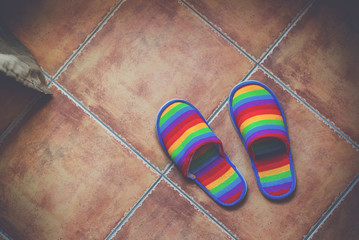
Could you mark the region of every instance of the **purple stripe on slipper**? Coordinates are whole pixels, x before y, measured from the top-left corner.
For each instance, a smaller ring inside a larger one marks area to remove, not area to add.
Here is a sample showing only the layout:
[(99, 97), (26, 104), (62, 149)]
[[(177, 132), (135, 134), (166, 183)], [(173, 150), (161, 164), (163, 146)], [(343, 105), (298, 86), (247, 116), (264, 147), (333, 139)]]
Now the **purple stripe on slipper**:
[(243, 181), (240, 182), (242, 183), (240, 183), (230, 191), (218, 198), (219, 200), (224, 201), (231, 197), (243, 189)]
[(197, 178), (201, 177), (201, 176), (209, 171), (219, 164), (223, 159), (223, 157), (219, 155), (216, 159), (217, 160), (215, 160), (207, 166), (206, 166), (197, 172), (196, 171), (195, 175)]
[(187, 118), (195, 114), (199, 114), (194, 110), (190, 110), (184, 113), (170, 124), (161, 132), (161, 136), (163, 140), (164, 139), (166, 135), (174, 129), (179, 123), (183, 121)]
[(292, 182), (287, 182), (289, 183), (285, 183), (280, 185), (269, 187), (265, 187), (264, 190), (269, 193), (278, 191), (286, 189), (290, 189), (290, 188), (292, 184)]

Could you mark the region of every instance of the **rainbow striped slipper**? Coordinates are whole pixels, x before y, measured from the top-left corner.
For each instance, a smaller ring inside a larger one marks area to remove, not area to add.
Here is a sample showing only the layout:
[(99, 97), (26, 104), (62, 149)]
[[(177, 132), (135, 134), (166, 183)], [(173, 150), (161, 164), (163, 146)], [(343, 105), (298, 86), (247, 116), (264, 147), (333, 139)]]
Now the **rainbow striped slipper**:
[(267, 197), (271, 199), (281, 199), (289, 195), (294, 191), (296, 183), (295, 174), (291, 154), (288, 133), (284, 114), (279, 102), (274, 93), (265, 85), (257, 81), (245, 81), (236, 86), (232, 91), (229, 98), (229, 109), (232, 121), (250, 157), (252, 165), (258, 185), (262, 193)]
[(246, 183), (243, 177), (236, 168), (229, 160), (223, 149), (222, 143), (215, 135), (199, 111), (191, 104), (183, 100), (174, 99), (165, 104), (158, 113), (156, 127), (158, 137), (163, 148), (167, 154), (175, 163), (185, 176), (192, 179), (211, 197), (218, 203), (224, 206), (231, 206), (242, 200), (246, 193), (247, 187)]

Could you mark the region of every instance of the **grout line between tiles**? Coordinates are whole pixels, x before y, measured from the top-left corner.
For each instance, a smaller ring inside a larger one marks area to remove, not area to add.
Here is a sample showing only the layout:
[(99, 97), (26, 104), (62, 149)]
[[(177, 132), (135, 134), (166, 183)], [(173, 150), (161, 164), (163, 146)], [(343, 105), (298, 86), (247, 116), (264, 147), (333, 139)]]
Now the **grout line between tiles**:
[(106, 239), (106, 240), (110, 240), (111, 239), (115, 236), (117, 232), (121, 230), (122, 227), (134, 213), (137, 209), (137, 208), (141, 206), (143, 202), (148, 196), (155, 188), (167, 173), (173, 167), (174, 163), (172, 162), (163, 172), (158, 178), (146, 192), (138, 201), (130, 211), (118, 224), (111, 232)]
[(8, 238), (5, 234), (0, 231), (0, 236), (1, 236), (7, 240), (10, 240), (10, 238)]
[[(104, 123), (88, 109), (84, 106), (73, 96), (65, 89), (62, 85), (55, 81), (51, 81), (49, 84), (55, 85), (62, 92), (84, 111), (92, 117), (103, 127), (108, 131), (118, 140), (128, 148), (136, 155), (141, 159), (160, 175), (157, 179), (139, 200), (130, 211), (118, 224), (112, 231), (106, 239), (107, 240), (112, 239), (127, 221), (134, 213), (138, 207), (140, 207), (142, 203), (155, 188), (164, 176), (171, 168), (174, 165), (173, 162), (163, 171), (163, 173), (159, 170), (146, 159), (131, 146)], [(47, 75), (46, 73), (46, 77), (51, 78)]]
[(272, 78), (279, 84), (294, 97), (300, 102), (304, 105), (317, 116), (325, 123), (331, 128), (335, 131), (340, 134), (341, 138), (342, 137), (349, 143), (357, 150), (359, 150), (359, 146), (342, 132), (331, 123), (324, 117), (315, 109), (302, 99), (296, 94), (287, 86), (282, 82), (273, 74), (266, 68), (264, 66), (260, 65), (259, 66), (260, 68)]
[(111, 232), (106, 238), (106, 240), (110, 240), (111, 239), (115, 236), (117, 232), (121, 230), (122, 227), (134, 213), (137, 209), (137, 208), (141, 206), (143, 202), (148, 196), (155, 188), (159, 183), (163, 177), (163, 175), (162, 175), (158, 177), (158, 178), (145, 193), (140, 199), (134, 206), (130, 211), (118, 224)]
[[(161, 180), (163, 178), (176, 188), (180, 192), (191, 202), (220, 227), (233, 238), (236, 239), (233, 234), (214, 218), (203, 208), (187, 194), (182, 190), (178, 186), (165, 176), (175, 164), (171, 163), (162, 173), (147, 160), (124, 140), (115, 133), (90, 111), (86, 108), (73, 96), (59, 84), (55, 81), (58, 77), (66, 68), (87, 44), (102, 27), (120, 6), (125, 1), (121, 0), (116, 6), (105, 18), (100, 24), (86, 39), (77, 50), (70, 58), (59, 70), (52, 79), (48, 74), (44, 72), (46, 77), (51, 80), (48, 84), (48, 86), (54, 83), (54, 85), (62, 91), (73, 101), (80, 106), (86, 113), (90, 115), (98, 122), (109, 131), (110, 131), (115, 138), (120, 140), (124, 144), (144, 161), (160, 175), (156, 181), (151, 186), (135, 205), (121, 222), (116, 227), (106, 239), (111, 239), (123, 225), (133, 214), (151, 192), (158, 184)], [(263, 67), (259, 65), (271, 52), (279, 43), (308, 9), (314, 1), (313, 1), (301, 12), (290, 26), (280, 37), (262, 58), (259, 62), (255, 60), (230, 39), (193, 9), (183, 0), (181, 0), (184, 4), (215, 30), (223, 37), (256, 64), (242, 81), (244, 81), (255, 71), (258, 66), (270, 75), (288, 91), (300, 101), (302, 102), (301, 98), (279, 81), (274, 75), (270, 73)], [(326, 219), (337, 206), (340, 202), (339, 199), (343, 199), (351, 189), (347, 193), (347, 189), (339, 198), (336, 202), (330, 213), (327, 212), (326, 218), (322, 218), (313, 231), (307, 235), (311, 234), (309, 237), (314, 234), (316, 230)], [(213, 121), (220, 111), (222, 111), (228, 101), (228, 95), (224, 101), (213, 113), (208, 120), (209, 123)], [(303, 102), (303, 103), (326, 122), (321, 116), (321, 115), (312, 109), (311, 106)], [(24, 116), (31, 108), (31, 107), (20, 114)], [(346, 137), (342, 135), (340, 131), (333, 127), (333, 129), (347, 139)], [(3, 140), (1, 134), (0, 142)], [(355, 181), (358, 182), (358, 176)], [(17, 121), (21, 121), (20, 117)]]
[(210, 124), (219, 114), (225, 107), (228, 104), (229, 96), (226, 96), (225, 100), (221, 103), (217, 109), (215, 109), (215, 110), (208, 119), (207, 123), (208, 123), (209, 126)]
[(323, 215), (313, 227), (312, 227), (308, 233), (304, 238), (304, 240), (310, 240), (314, 235), (320, 228), (334, 211), (341, 203), (344, 199), (350, 192), (359, 181), (359, 175), (357, 175), (353, 181), (349, 185), (339, 197), (330, 207)]
[[(210, 124), (218, 115), (225, 107), (228, 104), (229, 96), (228, 94), (225, 99), (220, 105), (210, 116), (207, 121), (208, 124)], [(247, 74), (243, 79), (242, 81), (239, 82), (245, 81), (248, 80), (249, 77), (257, 70), (258, 64), (257, 62), (255, 65)]]
[(53, 84), (71, 100), (78, 106), (86, 113), (89, 115), (104, 128), (117, 140), (121, 143), (126, 147), (138, 157), (149, 166), (157, 173), (160, 175), (162, 174), (160, 170), (155, 166), (153, 165), (144, 157), (128, 143), (103, 122), (87, 108), (81, 103), (65, 89), (65, 88), (55, 81), (53, 81)]
[(313, 4), (316, 1), (314, 0), (309, 1), (306, 5), (302, 10), (289, 25), (285, 30), (274, 43), (267, 51), (264, 55), (258, 62), (260, 64), (271, 54), (275, 47), (277, 47), (280, 42), (285, 38), (288, 33), (297, 23), (304, 15)]
[(93, 38), (101, 29), (108, 21), (114, 14), (119, 8), (126, 0), (120, 0), (115, 6), (105, 17), (93, 31), (86, 37), (85, 41), (81, 44), (77, 50), (75, 50), (68, 60), (65, 63), (57, 72), (52, 79), (50, 83), (53, 81), (55, 81), (59, 76), (68, 66), (73, 60), (82, 50), (87, 44), (89, 42), (93, 39)]
[(245, 51), (245, 50), (238, 46), (238, 44), (237, 44), (227, 36), (220, 30), (214, 25), (210, 22), (204, 17), (196, 10), (192, 7), (184, 0), (180, 0), (185, 6), (198, 16), (214, 30), (221, 36), (225, 39), (238, 50), (253, 62), (257, 63), (257, 61)]
[(53, 79), (47, 72), (42, 69), (42, 71), (43, 75), (50, 81), (47, 83), (47, 87), (48, 87), (52, 84), (53, 80)]
[[(231, 44), (246, 56), (252, 61), (256, 64), (244, 78), (242, 81), (243, 81), (247, 80), (258, 67), (273, 50), (296, 24), (308, 10), (311, 7), (315, 0), (310, 1), (297, 16), (292, 22), (279, 37), (275, 42), (267, 51), (262, 58), (258, 61), (257, 61), (253, 58), (240, 47), (220, 30), (211, 23), (197, 11), (188, 4), (185, 0), (180, 0), (184, 4), (192, 11), (204, 21), (218, 33), (223, 37)], [(224, 109), (225, 105), (227, 105), (229, 98), (229, 94), (224, 101), (220, 105), (211, 115), (208, 120), (208, 123), (212, 122), (219, 113)]]
[[(92, 32), (87, 36), (85, 40), (80, 46), (71, 56), (65, 63), (57, 72), (53, 78), (46, 72), (42, 69), (42, 71), (46, 78), (50, 80), (47, 84), (48, 88), (50, 86), (67, 67), (72, 61), (81, 51), (87, 44), (101, 29), (113, 15), (118, 9), (126, 0), (120, 0), (115, 6), (106, 16)], [(17, 118), (11, 124), (0, 137), (0, 144), (6, 137), (21, 120), (31, 109), (36, 103), (39, 99), (39, 96), (38, 98), (33, 100)]]
[[(263, 57), (258, 62), (254, 59), (241, 48), (233, 41), (225, 35), (222, 31), (217, 28), (198, 12), (188, 4), (185, 0), (180, 1), (185, 5), (198, 16), (217, 32), (223, 37), (231, 44), (239, 50), (244, 54), (252, 61), (256, 64), (247, 76), (252, 73), (255, 68), (259, 67), (273, 78), (277, 82), (284, 88), (289, 92), (298, 100), (311, 110), (312, 112), (326, 123), (346, 140), (357, 150), (359, 150), (359, 146), (353, 141), (332, 124), (326, 119), (317, 111), (311, 106), (303, 100), (293, 91), (288, 87), (283, 84), (275, 75), (270, 72), (263, 66), (261, 64), (265, 59), (282, 40), (295, 25), (303, 16), (313, 4), (315, 0), (310, 1), (297, 16), (292, 22), (279, 37), (275, 42), (272, 47), (270, 47)], [(228, 101), (228, 95), (222, 104), (212, 113), (208, 120), (210, 122), (212, 122), (218, 114), (218, 113), (222, 111)]]
[(225, 226), (212, 216), (201, 206), (185, 192), (173, 182), (167, 176), (163, 176), (164, 180), (171, 184), (175, 189), (176, 190), (195, 206), (203, 213), (209, 218), (216, 224), (224, 231), (230, 236), (234, 239), (237, 239)]
[[(314, 108), (304, 101), (295, 93), (288, 87), (283, 84), (275, 75), (271, 73), (263, 66), (261, 64), (272, 52), (286, 36), (290, 31), (298, 22), (300, 20), (313, 4), (315, 0), (310, 1), (297, 16), (292, 22), (279, 37), (258, 62), (251, 57), (243, 50), (223, 33), (212, 24), (208, 21), (199, 13), (190, 6), (183, 0), (180, 1), (184, 4), (197, 15), (231, 44), (235, 46), (238, 50), (244, 54), (251, 60), (256, 63), (255, 67), (251, 71), (253, 73), (254, 69), (259, 67), (265, 72), (269, 75), (294, 97), (308, 108), (317, 116), (327, 124), (331, 128), (338, 133), (354, 147), (358, 150), (359, 146), (350, 139), (343, 133), (321, 115), (318, 111), (314, 110)], [(350, 189), (342, 194), (331, 209), (327, 211), (320, 221), (315, 225), (311, 231), (307, 236), (311, 237), (317, 230), (320, 226), (332, 212), (337, 206), (343, 198), (347, 195)], [(224, 108), (228, 101), (228, 95), (225, 100), (211, 115), (208, 120), (208, 122), (212, 122), (215, 118)], [(193, 200), (191, 199), (187, 196), (188, 200)], [(358, 180), (357, 176), (356, 183)]]
[(172, 168), (174, 166), (174, 162), (172, 160), (172, 163), (163, 171), (162, 175), (166, 175)]

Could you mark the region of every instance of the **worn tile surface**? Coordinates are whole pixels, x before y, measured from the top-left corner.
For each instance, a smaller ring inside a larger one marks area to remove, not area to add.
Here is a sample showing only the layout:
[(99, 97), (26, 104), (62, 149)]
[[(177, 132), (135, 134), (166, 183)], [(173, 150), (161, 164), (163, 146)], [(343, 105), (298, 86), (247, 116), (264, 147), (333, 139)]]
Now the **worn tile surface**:
[(72, 54), (93, 30), (97, 27), (100, 22), (114, 7), (118, 1), (116, 0), (79, 0), (75, 1), (67, 0), (63, 1), (51, 0), (36, 0), (32, 1), (20, 0), (4, 0), (0, 10), (0, 17), (10, 28), (13, 32), (32, 52), (39, 63), (48, 73), (53, 74), (57, 72), (58, 68), (64, 64), (65, 60), (69, 58)]
[(359, 96), (358, 92), (359, 88), (359, 69), (357, 65), (359, 54), (359, 16), (357, 13), (358, 5), (357, 1), (318, 1), (313, 6), (282, 42), (277, 47), (264, 63), (265, 66), (287, 84), (312, 106), (316, 109), (356, 142), (359, 143), (359, 128), (356, 126), (359, 119)]
[[(242, 173), (249, 184), (247, 196), (241, 204), (231, 208), (223, 208), (210, 199), (193, 181), (185, 179), (175, 166), (167, 175), (171, 182), (162, 179), (149, 195), (144, 195), (159, 176), (151, 168), (119, 142), (92, 117), (97, 117), (150, 162), (161, 170), (171, 163), (160, 147), (155, 131), (156, 115), (162, 105), (170, 99), (181, 98), (193, 103), (207, 119), (227, 97), (234, 86), (245, 78), (254, 64), (211, 26), (210, 22), (258, 61), (310, 0), (271, 1), (255, 0), (251, 1), (149, 0), (96, 0), (84, 1), (6, 0), (1, 3), (0, 16), (33, 53), (45, 71), (53, 76), (115, 6), (119, 6), (109, 19), (75, 56), (56, 81), (91, 112), (91, 117), (74, 104), (73, 100), (63, 95), (53, 86), (55, 93), (50, 100), (43, 98), (0, 144), (0, 230), (13, 239), (105, 239), (125, 216), (127, 220), (114, 239), (226, 239), (232, 234), (239, 239), (300, 239), (305, 236), (359, 173), (359, 152), (333, 129), (260, 70), (256, 71), (250, 78), (262, 81), (274, 90), (282, 104), (286, 115), (297, 177), (297, 188), (293, 196), (283, 201), (273, 202), (263, 197), (257, 186), (248, 156), (231, 122), (227, 107), (218, 113), (211, 124), (216, 134), (224, 143), (225, 152)], [(359, 88), (357, 62), (359, 46), (357, 3), (353, 0), (339, 1), (319, 1), (314, 2), (265, 60), (264, 66), (305, 101), (355, 142), (359, 143), (359, 131), (355, 124), (359, 118)], [(313, 239), (353, 239), (357, 238), (358, 185), (352, 190), (315, 233)], [(0, 79), (0, 134), (24, 110), (36, 93)], [(174, 188), (172, 181), (230, 231), (229, 235)], [(131, 210), (143, 196), (144, 200), (135, 210)]]
[(0, 147), (0, 228), (15, 239), (104, 239), (120, 220), (146, 191), (154, 181), (157, 176), (144, 163), (131, 153), (112, 137), (89, 116), (72, 103), (68, 98), (52, 88), (55, 93), (52, 99), (37, 110), (32, 110), (33, 114), (18, 131), (12, 133)]
[(308, 1), (304, 0), (297, 1), (293, 0), (287, 1), (283, 0), (277, 1), (268, 1), (262, 0), (248, 1), (242, 0), (238, 1), (220, 0), (221, 1), (213, 0), (187, 0), (187, 2), (212, 23), (218, 27), (242, 48), (258, 60), (274, 42), (304, 7)]
[(231, 239), (231, 237), (227, 234), (196, 208), (186, 199), (182, 196), (172, 187), (167, 182), (161, 181), (150, 195), (145, 199), (143, 203), (129, 220), (122, 228), (113, 239), (199, 239)]
[(357, 183), (351, 191), (334, 211), (332, 215), (324, 222), (320, 229), (316, 232), (312, 238), (312, 240), (317, 240), (324, 239), (331, 240), (340, 239), (353, 240), (358, 239), (359, 235), (359, 217), (359, 209), (358, 205), (359, 199), (359, 184)]
[(297, 188), (291, 198), (281, 202), (273, 202), (266, 199), (258, 189), (250, 162), (241, 141), (232, 124), (227, 106), (212, 123), (213, 130), (222, 141), (226, 153), (243, 175), (248, 184), (247, 196), (243, 204), (231, 209), (224, 209), (213, 202), (196, 184), (184, 179), (177, 168), (171, 170), (169, 177), (221, 222), (241, 239), (297, 239), (307, 234), (311, 226), (315, 224), (336, 198), (349, 184), (359, 171), (359, 153), (354, 150), (351, 145), (339, 137), (337, 133), (332, 130), (299, 102), (272, 80), (266, 77), (263, 72), (258, 71), (250, 78), (261, 81), (271, 88), (276, 94), (283, 107), (287, 120), (295, 169), (297, 177)]
[(26, 87), (21, 84), (16, 82), (12, 79), (0, 73), (0, 116), (0, 137), (10, 124), (21, 114), (37, 95), (36, 91)]
[(162, 105), (174, 98), (181, 98), (193, 103), (207, 118), (224, 99), (234, 85), (242, 79), (252, 66), (249, 61), (222, 38), (218, 36), (189, 10), (174, 0), (161, 0), (155, 1), (135, 0), (125, 2), (98, 34), (81, 53), (61, 76), (59, 82), (70, 92), (117, 133), (123, 137), (141, 153), (153, 163), (162, 169), (170, 162), (165, 155), (158, 142), (155, 130), (155, 124), (157, 113)]

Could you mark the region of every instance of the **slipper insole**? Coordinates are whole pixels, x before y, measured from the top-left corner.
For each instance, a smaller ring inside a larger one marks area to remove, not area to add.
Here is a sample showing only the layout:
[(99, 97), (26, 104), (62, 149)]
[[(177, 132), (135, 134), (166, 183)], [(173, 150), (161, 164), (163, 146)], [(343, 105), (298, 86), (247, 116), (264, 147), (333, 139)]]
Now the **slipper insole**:
[(270, 138), (265, 138), (258, 140), (252, 144), (252, 148), (254, 153), (254, 159), (257, 160), (261, 160), (280, 155), (286, 153), (286, 146), (284, 142), (279, 139), (268, 137)]
[(292, 184), (292, 181), (288, 156), (286, 152), (286, 146), (284, 142), (279, 139), (273, 138), (263, 138), (253, 143), (252, 148), (254, 155), (254, 162), (256, 166), (261, 184), (265, 191), (272, 195), (280, 195), (288, 192)]
[(198, 149), (194, 155), (192, 159), (191, 163), (189, 167), (189, 172), (193, 174), (198, 181), (211, 193), (221, 201), (227, 203), (231, 203), (238, 199), (242, 192), (243, 188), (243, 182), (240, 178), (236, 172), (227, 161), (225, 157), (222, 156), (219, 150), (218, 145), (214, 144), (206, 144)]

